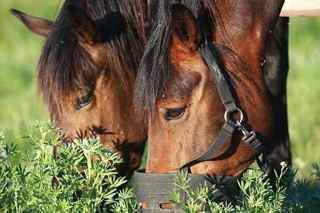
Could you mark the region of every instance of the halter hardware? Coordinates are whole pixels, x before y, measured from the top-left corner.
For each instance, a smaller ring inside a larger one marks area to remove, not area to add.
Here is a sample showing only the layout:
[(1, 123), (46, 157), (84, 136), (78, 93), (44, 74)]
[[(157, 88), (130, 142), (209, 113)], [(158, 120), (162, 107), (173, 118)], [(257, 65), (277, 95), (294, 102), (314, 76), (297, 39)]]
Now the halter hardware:
[(236, 123), (238, 124), (236, 124), (238, 128), (238, 130), (240, 130), (242, 132), (243, 136), (242, 140), (246, 143), (249, 144), (251, 144), (251, 142), (257, 139), (257, 135), (256, 134), (253, 130), (249, 130), (248, 127), (247, 127), (239, 122)]
[[(243, 137), (242, 140), (249, 144), (257, 138), (256, 133), (252, 130), (245, 126), (244, 121), (244, 114), (240, 108), (236, 106), (235, 110), (229, 111), (231, 110), (226, 110), (224, 116), (225, 122), (226, 122), (232, 125), (238, 130), (242, 133)], [(238, 120), (234, 120), (232, 117), (233, 113), (234, 115), (235, 113), (239, 113), (240, 117)]]
[[(228, 109), (225, 111), (224, 118), (226, 122), (230, 122), (241, 123), (244, 121), (244, 115), (241, 109), (237, 107), (235, 109), (231, 110)], [(232, 119), (232, 115), (235, 113), (237, 113), (237, 111), (240, 115), (240, 119), (238, 121), (234, 121), (234, 119)]]

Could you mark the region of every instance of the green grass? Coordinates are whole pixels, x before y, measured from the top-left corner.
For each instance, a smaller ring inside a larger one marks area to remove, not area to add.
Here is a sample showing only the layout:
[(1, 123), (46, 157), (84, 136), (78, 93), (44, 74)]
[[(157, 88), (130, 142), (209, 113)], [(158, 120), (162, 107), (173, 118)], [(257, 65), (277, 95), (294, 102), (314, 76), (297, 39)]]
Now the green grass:
[(320, 17), (318, 18), (296, 18), (291, 21), (290, 28), (290, 66), (288, 86), (288, 94), (289, 98), (288, 102), (289, 110), (289, 125), (293, 151), (294, 163), (301, 171), (310, 171), (311, 163), (320, 161), (320, 115), (320, 81), (319, 77), (320, 57)]
[[(44, 16), (52, 19), (57, 13), (61, 0), (53, 0), (49, 1), (37, 0), (30, 1), (20, 0), (1, 0), (0, 5), (0, 120), (0, 129), (4, 129), (7, 138), (17, 143), (21, 143), (27, 127), (34, 123), (35, 120), (48, 120), (46, 109), (43, 105), (36, 91), (36, 67), (43, 39), (30, 33), (25, 27), (9, 14), (9, 9), (13, 7), (38, 16)], [(320, 160), (320, 116), (320, 85), (318, 69), (320, 66), (320, 18), (296, 18), (291, 21), (290, 44), (290, 71), (288, 87), (289, 95), (289, 111), (290, 129), (293, 151), (294, 163), (304, 174), (309, 175), (311, 164)]]
[(2, 0), (0, 4), (0, 92), (0, 104), (1, 108), (0, 117), (0, 128), (6, 130), (6, 134), (11, 138), (19, 141), (26, 127), (35, 120), (47, 120), (46, 112), (36, 91), (36, 68), (37, 62), (41, 49), (43, 39), (28, 32), (23, 25), (16, 20), (17, 19), (9, 14), (9, 9), (14, 7), (39, 16), (54, 17), (58, 8), (60, 0), (46, 1), (36, 0), (31, 2), (20, 0)]

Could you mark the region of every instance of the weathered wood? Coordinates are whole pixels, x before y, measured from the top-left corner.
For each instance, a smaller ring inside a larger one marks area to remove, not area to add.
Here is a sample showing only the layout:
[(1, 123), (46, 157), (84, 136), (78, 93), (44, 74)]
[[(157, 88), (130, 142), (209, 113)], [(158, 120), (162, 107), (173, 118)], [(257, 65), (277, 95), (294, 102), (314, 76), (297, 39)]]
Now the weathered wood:
[(320, 0), (286, 0), (283, 8), (281, 14), (281, 16), (320, 16)]

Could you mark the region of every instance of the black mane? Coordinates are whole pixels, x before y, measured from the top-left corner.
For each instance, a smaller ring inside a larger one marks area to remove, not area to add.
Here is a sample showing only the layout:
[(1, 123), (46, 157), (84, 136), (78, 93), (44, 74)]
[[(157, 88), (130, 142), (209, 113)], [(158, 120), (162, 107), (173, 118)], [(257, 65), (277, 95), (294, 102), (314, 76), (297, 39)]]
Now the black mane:
[(171, 71), (170, 52), (169, 54), (172, 31), (170, 26), (171, 24), (171, 13), (170, 11), (173, 4), (181, 4), (190, 10), (197, 19), (206, 16), (213, 22), (213, 17), (211, 13), (206, 13), (214, 10), (215, 6), (215, 2), (210, 0), (170, 0), (172, 1), (164, 0), (159, 0), (158, 3), (152, 6), (153, 14), (157, 14), (153, 22), (154, 24), (153, 29), (148, 42), (140, 65), (135, 92), (135, 104), (138, 109), (142, 109), (142, 112), (148, 112), (153, 111), (157, 97), (161, 94), (170, 76)]
[(145, 19), (144, 14), (145, 6), (141, 0), (66, 0), (63, 5), (59, 14), (56, 20), (54, 29), (50, 34), (45, 42), (39, 62), (38, 69), (39, 70), (38, 77), (39, 88), (49, 108), (50, 113), (57, 113), (66, 100), (73, 94), (80, 89), (92, 88), (95, 81), (101, 74), (103, 70), (100, 70), (93, 62), (86, 51), (80, 46), (76, 35), (72, 27), (69, 10), (66, 8), (71, 4), (76, 4), (82, 1), (86, 6), (85, 10), (91, 18), (97, 22), (98, 26), (102, 24), (109, 29), (115, 29), (120, 27), (121, 23), (117, 19), (113, 19), (114, 15), (118, 13), (122, 15), (126, 25), (120, 34), (119, 31), (111, 31), (105, 38), (101, 38), (110, 52), (106, 60), (106, 64), (118, 64), (113, 71), (116, 71), (125, 85), (128, 72), (137, 71), (142, 54), (145, 37), (144, 28), (144, 23)]

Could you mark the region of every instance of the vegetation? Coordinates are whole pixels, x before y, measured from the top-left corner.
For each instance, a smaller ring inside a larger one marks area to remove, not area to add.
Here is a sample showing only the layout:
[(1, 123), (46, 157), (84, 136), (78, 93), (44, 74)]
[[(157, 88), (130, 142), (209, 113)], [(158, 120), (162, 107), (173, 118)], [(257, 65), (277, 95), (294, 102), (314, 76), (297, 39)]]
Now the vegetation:
[[(273, 190), (272, 187), (260, 169), (255, 167), (248, 170), (243, 177), (238, 183), (240, 189), (240, 193), (236, 197), (233, 205), (224, 203), (217, 203), (210, 200), (216, 190), (216, 186), (200, 186), (195, 189), (190, 187), (189, 182), (190, 180), (187, 174), (183, 173), (177, 176), (176, 183), (177, 191), (172, 193), (172, 201), (177, 205), (182, 206), (183, 210), (188, 213), (207, 212), (223, 213), (227, 212), (242, 212), (253, 213), (270, 212), (274, 213), (305, 212), (318, 212), (320, 205), (320, 187), (313, 184), (305, 180), (300, 180), (296, 178), (296, 172), (284, 165), (283, 164), (283, 169), (276, 182), (276, 190)], [(314, 170), (315, 172), (313, 178), (319, 180), (319, 165), (314, 165)], [(188, 198), (185, 200), (181, 200), (181, 192), (186, 193)]]
[(53, 18), (57, 12), (61, 0), (54, 0), (45, 2), (40, 0), (31, 1), (17, 0), (2, 0), (0, 3), (0, 79), (0, 129), (4, 129), (4, 134), (17, 144), (19, 148), (24, 148), (20, 146), (27, 127), (31, 125), (34, 120), (48, 120), (44, 105), (41, 104), (41, 99), (38, 95), (36, 89), (36, 69), (38, 57), (39, 57), (43, 40), (41, 37), (31, 34), (17, 19), (10, 14), (9, 9), (14, 8), (20, 9), (38, 16), (44, 16), (49, 18)]
[(319, 34), (320, 36), (320, 18), (295, 18), (291, 20), (290, 43), (290, 67), (288, 85), (289, 126), (293, 155), (293, 161), (295, 165), (303, 175), (310, 175), (311, 165), (315, 162), (320, 162), (320, 157), (319, 153), (320, 151), (320, 116), (316, 116), (320, 114), (320, 101), (319, 97), (320, 91), (319, 77), (320, 53), (319, 49), (320, 45)]
[(24, 139), (32, 150), (18, 160), (15, 158), (20, 154), (17, 150), (15, 144), (6, 143), (4, 135), (0, 135), (0, 212), (85, 212), (89, 213), (94, 212), (130, 212), (137, 207), (132, 190), (128, 189), (121, 189), (126, 182), (125, 178), (117, 176), (116, 167), (121, 161), (117, 155), (105, 150), (99, 142), (95, 139), (76, 140), (73, 144), (64, 145), (59, 142), (59, 137), (53, 129), (48, 125), (36, 125)]
[[(71, 144), (60, 144), (59, 136), (51, 125), (38, 123), (28, 131), (27, 136), (22, 140), (29, 144), (30, 152), (23, 154), (19, 153), (14, 143), (8, 142), (1, 132), (0, 135), (0, 212), (7, 212), (120, 212), (138, 212), (139, 207), (132, 190), (126, 184), (125, 177), (119, 177), (116, 171), (116, 167), (121, 161), (118, 156), (104, 149), (97, 139), (76, 140)], [(260, 169), (252, 168), (247, 171), (239, 182), (240, 193), (236, 196), (234, 205), (214, 202), (211, 198), (216, 186), (200, 186), (196, 189), (190, 188), (188, 175), (184, 172), (178, 175), (176, 181), (177, 191), (172, 193), (172, 202), (182, 207), (185, 212), (196, 213), (201, 211), (210, 212), (287, 212), (316, 212), (320, 207), (320, 187), (309, 180), (297, 179), (294, 172), (285, 166), (276, 183), (277, 190), (273, 190)], [(320, 181), (320, 165), (314, 165), (313, 181)], [(187, 200), (181, 200), (181, 192), (187, 193)]]

